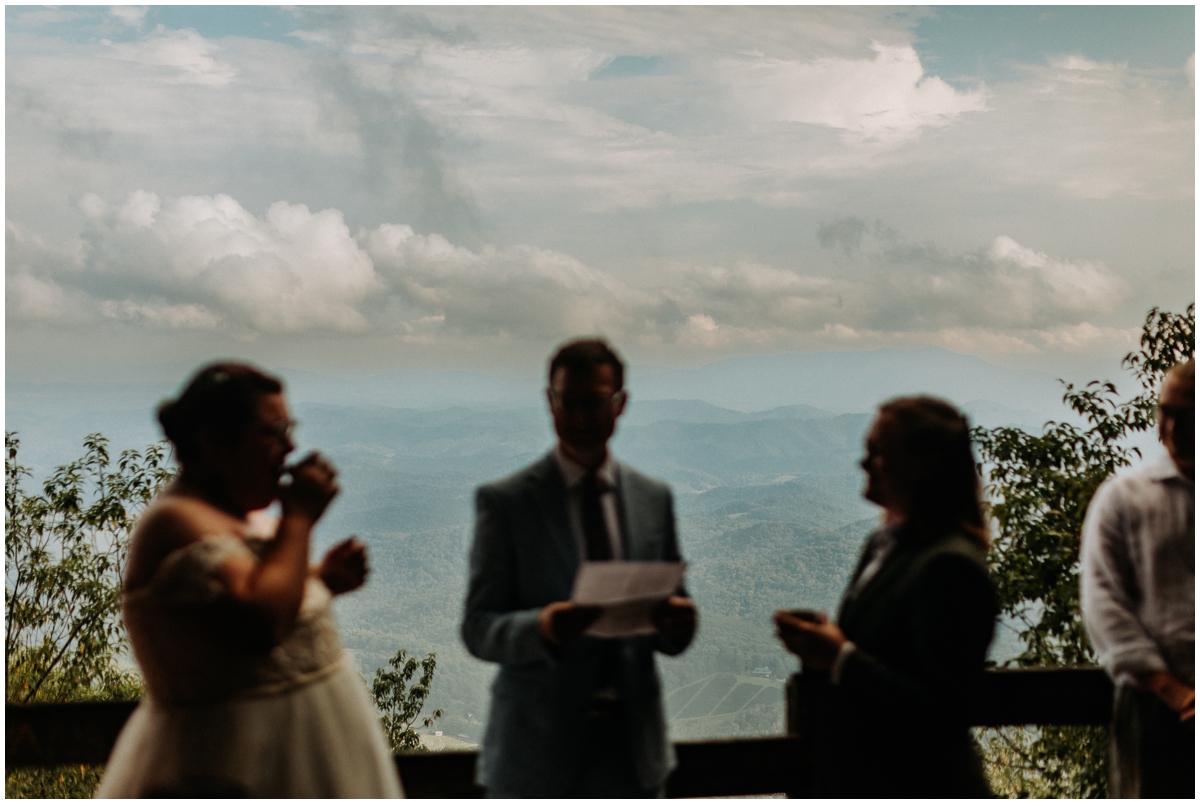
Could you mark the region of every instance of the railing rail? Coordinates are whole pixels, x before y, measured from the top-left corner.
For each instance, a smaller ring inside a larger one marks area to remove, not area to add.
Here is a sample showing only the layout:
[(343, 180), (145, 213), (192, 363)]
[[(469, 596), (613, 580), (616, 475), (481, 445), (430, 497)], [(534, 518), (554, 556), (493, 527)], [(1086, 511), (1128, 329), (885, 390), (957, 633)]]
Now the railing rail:
[[(794, 735), (802, 731), (807, 681), (800, 674), (790, 679), (787, 690), (789, 735), (675, 743), (679, 764), (667, 784), (668, 797), (720, 797), (798, 792), (795, 776), (803, 740)], [(1096, 668), (1049, 668), (987, 671), (969, 719), (976, 726), (1078, 724), (1106, 724), (1111, 716), (1112, 686), (1104, 672)], [(135, 702), (85, 702), (60, 704), (6, 705), (6, 764), (7, 768), (104, 763)], [(397, 755), (396, 762), (408, 795), (415, 798), (472, 798), (484, 793), (474, 782), (476, 751), (414, 753)]]

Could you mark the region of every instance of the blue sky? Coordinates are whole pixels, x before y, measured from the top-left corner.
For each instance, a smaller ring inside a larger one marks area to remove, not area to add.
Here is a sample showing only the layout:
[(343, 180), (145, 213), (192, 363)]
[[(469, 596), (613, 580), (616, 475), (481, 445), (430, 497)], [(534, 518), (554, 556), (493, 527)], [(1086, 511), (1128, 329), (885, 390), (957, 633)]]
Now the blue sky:
[(611, 336), (635, 362), (686, 367), (740, 354), (936, 345), (1014, 366), (1064, 370), (1128, 352), (1150, 305), (1182, 310), (1194, 297), (1194, 12), (1192, 7), (306, 7), (6, 7), (6, 335), (9, 378), (173, 376), (214, 355), (234, 355), (276, 366), (359, 374), (411, 367), (533, 373), (555, 342), (594, 331)]
[[(1175, 68), (1192, 54), (1194, 41), (1194, 7), (1189, 5), (1165, 6), (940, 6), (920, 16), (914, 28), (915, 46), (926, 65), (948, 81), (968, 76), (992, 81), (1006, 76), (1010, 65), (1042, 61), (1063, 53), (1076, 53), (1097, 61), (1126, 62), (1137, 68)], [(147, 26), (163, 25), (170, 29), (191, 28), (210, 40), (233, 36), (267, 39), (297, 45), (301, 43), (287, 34), (302, 28), (306, 11), (270, 6), (174, 5), (147, 8), (144, 19)], [(142, 29), (117, 25), (101, 32), (102, 19), (90, 15), (61, 23), (55, 33), (68, 41), (87, 44), (105, 36), (116, 41), (130, 41), (142, 35)], [(624, 75), (644, 74), (654, 71), (661, 58), (619, 55), (612, 72)], [(38, 7), (6, 6), (6, 20), (16, 21)]]
[(1011, 77), (1011, 68), (1022, 64), (1043, 63), (1062, 54), (1076, 54), (1100, 62), (1127, 63), (1136, 69), (1172, 69), (1187, 61), (1194, 49), (1194, 6), (1068, 6), (943, 6), (917, 24), (915, 47), (930, 68), (949, 81), (963, 75), (993, 81)]

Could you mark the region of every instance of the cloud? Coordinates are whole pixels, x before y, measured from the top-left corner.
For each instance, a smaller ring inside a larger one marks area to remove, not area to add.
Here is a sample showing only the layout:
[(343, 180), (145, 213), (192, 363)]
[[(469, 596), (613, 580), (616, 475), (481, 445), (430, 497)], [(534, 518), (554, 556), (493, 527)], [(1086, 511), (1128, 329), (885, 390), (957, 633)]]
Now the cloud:
[(191, 29), (168, 31), (161, 24), (150, 37), (130, 42), (108, 43), (113, 57), (151, 68), (157, 80), (169, 83), (186, 83), (206, 85), (223, 85), (228, 83), (239, 73), (233, 65), (221, 61), (216, 57), (219, 47)]
[(145, 325), (150, 328), (161, 328), (195, 330), (214, 330), (222, 323), (221, 318), (205, 307), (198, 304), (167, 304), (159, 302), (141, 303), (128, 299), (122, 301), (102, 300), (99, 305), (102, 315), (109, 318), (132, 323)]
[[(1001, 187), (1028, 195), (1061, 190), (1074, 198), (1177, 197), (1192, 190), (1179, 156), (1194, 135), (1193, 111), (1165, 77), (1140, 75), (1124, 66), (1065, 59), (1019, 71), (1022, 80), (964, 90), (950, 86), (923, 64), (912, 44), (914, 18), (866, 8), (618, 9), (315, 9), (296, 13), (303, 48), (239, 36), (207, 41), (194, 31), (155, 30), (128, 43), (75, 45), (69, 50), (32, 36), (9, 43), (9, 97), (34, 98), (46, 110), (37, 114), (11, 103), (8, 125), (10, 175), (37, 185), (22, 165), (51, 164), (66, 146), (106, 165), (108, 186), (84, 185), (108, 194), (129, 192), (131, 171), (144, 187), (164, 175), (181, 177), (174, 192), (226, 192), (243, 199), (298, 198), (314, 206), (338, 206), (354, 224), (398, 220), (476, 247), (486, 241), (488, 226), (536, 226), (545, 208), (588, 214), (742, 200), (778, 207), (843, 209), (903, 184), (914, 206)], [(663, 73), (589, 80), (596, 70), (631, 52), (670, 68)], [(54, 165), (71, 197), (82, 191), (77, 161)], [(953, 171), (952, 182), (930, 178)]]
[[(90, 221), (77, 246), (56, 253), (16, 224), (9, 225), (9, 314), (13, 321), (112, 320), (151, 329), (210, 330), (253, 335), (316, 332), (392, 336), (418, 343), (544, 343), (583, 333), (603, 333), (622, 341), (690, 346), (798, 344), (807, 341), (850, 343), (891, 331), (904, 338), (962, 331), (1023, 340), (1032, 347), (1083, 348), (1097, 340), (1095, 320), (1117, 307), (1125, 284), (1102, 263), (1049, 256), (1002, 234), (985, 249), (957, 254), (905, 243), (893, 229), (851, 217), (821, 229), (829, 246), (851, 244), (846, 256), (857, 269), (832, 275), (745, 258), (729, 264), (682, 263), (660, 280), (636, 288), (563, 252), (529, 245), (464, 247), (439, 234), (419, 235), (410, 225), (388, 223), (352, 234), (338, 209), (313, 210), (278, 200), (257, 217), (227, 195), (164, 198), (138, 190), (116, 205), (90, 194), (79, 201)], [(1052, 333), (1030, 341), (1032, 331)]]
[(817, 234), (818, 242), (822, 248), (832, 248), (840, 245), (847, 255), (858, 250), (861, 246), (863, 237), (867, 227), (865, 221), (856, 217), (849, 217), (827, 224), (823, 223), (819, 225)]
[(8, 321), (23, 322), (36, 322), (71, 326), (87, 322), (95, 317), (90, 309), (90, 299), (79, 291), (71, 292), (51, 278), (34, 276), (24, 270), (19, 269), (13, 272), (6, 272), (6, 316)]
[(419, 236), (407, 225), (386, 224), (362, 235), (365, 250), (371, 257), (382, 280), (394, 291), (392, 306), (399, 319), (380, 318), (385, 327), (397, 319), (407, 331), (413, 331), (414, 322), (432, 322), (448, 333), (475, 338), (513, 338), (529, 340), (551, 340), (582, 332), (638, 335), (661, 326), (663, 303), (652, 294), (640, 292), (560, 252), (523, 245), (503, 249), (487, 246), (477, 251), (453, 245), (440, 235)]
[[(991, 87), (989, 123), (964, 126), (962, 134), (973, 139), (963, 154), (1004, 154), (991, 162), (997, 184), (1031, 189), (1047, 185), (1070, 199), (1089, 201), (1124, 198), (1141, 200), (1184, 199), (1190, 204), (1194, 194), (1195, 92), (1186, 71), (1137, 71), (1122, 63), (1096, 62), (1077, 55), (1051, 59), (1049, 65), (1025, 65), (1018, 68), (1019, 80)], [(940, 157), (949, 160), (962, 159), (947, 149)]]
[(387, 224), (352, 235), (338, 210), (311, 211), (304, 205), (275, 202), (258, 218), (228, 195), (161, 198), (155, 193), (137, 190), (115, 206), (91, 193), (79, 201), (90, 223), (74, 253), (56, 255), (14, 224), (10, 226), (9, 311), (15, 320), (59, 321), (56, 311), (74, 293), (73, 309), (88, 308), (87, 319), (107, 318), (150, 328), (223, 329), (249, 334), (304, 332), (390, 332), (425, 337), (431, 332), (456, 337), (542, 340), (579, 332), (647, 333), (673, 322), (670, 301), (636, 290), (562, 253), (525, 245), (506, 248), (486, 246), (476, 252), (453, 244), (440, 234), (418, 235), (409, 225)]
[(1073, 54), (1050, 59), (1050, 65), (1055, 68), (1062, 70), (1091, 71), (1099, 69), (1104, 65), (1078, 54)]
[[(1041, 296), (1051, 300), (1060, 313), (1106, 313), (1112, 311), (1120, 299), (1123, 282), (1103, 265), (1085, 261), (1071, 261), (1053, 258), (1024, 246), (1006, 235), (995, 238), (988, 254), (989, 259), (1002, 270), (999, 279), (1011, 287), (1014, 295), (1029, 295), (1032, 299)], [(1040, 285), (1043, 293), (1035, 293), (1033, 285)]]
[(110, 14), (124, 24), (130, 27), (137, 28), (142, 28), (149, 6), (112, 6), (109, 10)]
[[(930, 342), (1018, 350), (1108, 350), (1125, 324), (1194, 291), (1194, 58), (1174, 70), (1139, 70), (1089, 51), (1011, 67), (994, 85), (947, 84), (915, 36), (915, 13), (865, 7), (591, 7), (471, 8), (301, 7), (293, 12), (297, 36), (282, 42), (245, 34), (208, 40), (195, 31), (123, 26), (108, 10), (16, 12), (6, 40), (9, 319), (16, 330), (34, 323), (166, 333), (211, 343), (233, 336), (308, 346), (379, 337), (439, 347), (449, 366), (460, 349), (508, 356), (513, 346), (593, 331), (659, 349), (654, 359), (669, 365), (710, 353)], [(409, 357), (381, 347), (369, 360), (388, 369)], [(876, 223), (886, 217), (906, 232), (906, 239)]]
[(256, 217), (227, 195), (183, 197), (163, 200), (151, 192), (136, 191), (116, 207), (91, 194), (80, 202), (90, 222), (82, 236), (85, 247), (72, 281), (96, 299), (104, 316), (170, 328), (210, 328), (219, 324), (246, 332), (361, 331), (368, 325), (358, 306), (381, 288), (370, 261), (352, 236), (338, 210), (310, 211), (306, 206), (279, 201), (270, 205), (263, 217)]
[(964, 113), (987, 110), (985, 90), (958, 91), (936, 76), (927, 75), (913, 46), (892, 46), (873, 42), (874, 59), (823, 58), (807, 62), (781, 59), (731, 60), (724, 62), (732, 87), (754, 118), (821, 125), (844, 131), (847, 136), (863, 139), (907, 138), (922, 128), (947, 126)]
[[(684, 313), (705, 315), (704, 338), (768, 342), (780, 336), (787, 341), (804, 332), (846, 341), (855, 332), (931, 333), (964, 328), (1001, 333), (1080, 325), (1111, 313), (1122, 300), (1125, 284), (1101, 263), (1053, 258), (1000, 235), (987, 250), (953, 254), (929, 245), (915, 246), (893, 240), (895, 233), (878, 224), (874, 248), (859, 255), (855, 270), (824, 276), (744, 260), (730, 267), (693, 266), (683, 270), (669, 292)], [(867, 227), (860, 219), (850, 218), (832, 227), (860, 245)], [(840, 242), (826, 229), (831, 246)], [(1056, 343), (1069, 345), (1069, 339), (1059, 338)]]

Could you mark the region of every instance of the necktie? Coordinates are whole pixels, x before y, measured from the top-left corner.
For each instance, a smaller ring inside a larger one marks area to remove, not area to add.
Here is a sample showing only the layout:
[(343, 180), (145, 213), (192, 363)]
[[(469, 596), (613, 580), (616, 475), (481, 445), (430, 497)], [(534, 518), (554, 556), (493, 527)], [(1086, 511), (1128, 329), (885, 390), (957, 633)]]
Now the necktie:
[[(588, 561), (606, 561), (614, 558), (601, 503), (602, 483), (594, 472), (589, 472), (583, 479), (580, 489), (580, 514)], [(618, 647), (616, 640), (604, 640), (597, 646), (596, 689), (598, 694), (604, 697), (615, 697), (614, 683), (617, 675)]]
[(580, 513), (587, 554), (587, 558), (592, 561), (612, 560), (613, 555), (601, 504), (601, 482), (594, 472), (589, 472), (584, 478), (581, 484)]

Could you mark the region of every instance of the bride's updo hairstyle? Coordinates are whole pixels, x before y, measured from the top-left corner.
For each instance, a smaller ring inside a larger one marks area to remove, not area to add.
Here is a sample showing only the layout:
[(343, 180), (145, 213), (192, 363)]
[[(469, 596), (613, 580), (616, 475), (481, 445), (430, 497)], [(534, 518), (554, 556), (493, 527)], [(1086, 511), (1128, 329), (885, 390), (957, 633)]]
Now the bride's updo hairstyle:
[(880, 406), (879, 415), (884, 421), (883, 435), (885, 463), (905, 499), (909, 519), (931, 538), (957, 529), (977, 541), (986, 549), (989, 541), (982, 515), (980, 500), (980, 482), (971, 446), (970, 426), (966, 417), (949, 403), (926, 395), (892, 399)]
[(281, 381), (248, 365), (234, 362), (218, 362), (204, 367), (195, 374), (185, 389), (176, 399), (163, 402), (158, 409), (157, 416), (165, 436), (173, 445), (178, 460), (183, 464), (197, 457), (195, 437), (199, 431), (206, 428), (230, 442), (237, 440), (255, 418), (257, 399), (262, 395), (282, 393), (283, 387)]

